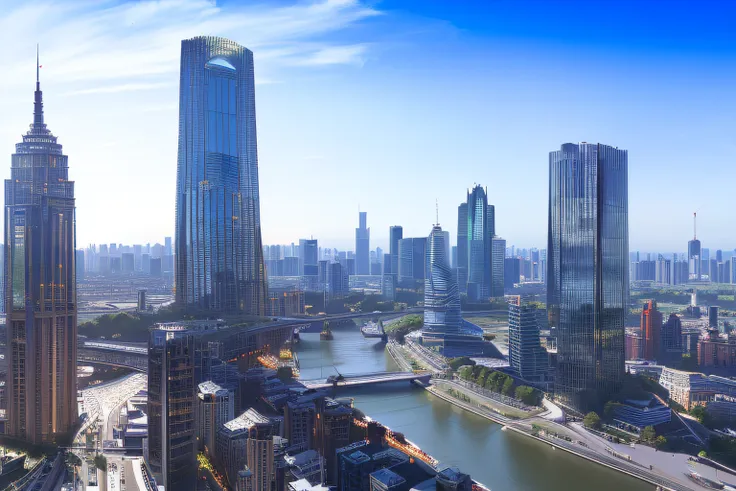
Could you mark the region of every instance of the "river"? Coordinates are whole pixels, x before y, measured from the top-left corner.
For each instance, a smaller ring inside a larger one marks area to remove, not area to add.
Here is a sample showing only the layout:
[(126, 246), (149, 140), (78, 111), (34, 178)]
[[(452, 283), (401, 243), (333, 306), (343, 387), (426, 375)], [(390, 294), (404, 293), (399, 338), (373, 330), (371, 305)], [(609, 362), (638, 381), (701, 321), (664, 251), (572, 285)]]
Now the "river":
[[(654, 486), (519, 435), (501, 430), (501, 426), (446, 402), (419, 388), (396, 384), (339, 391), (338, 395), (353, 397), (356, 406), (366, 414), (393, 429), (404, 433), (406, 437), (446, 465), (456, 465), (493, 491), (618, 491), (652, 491)], [(377, 339), (365, 339), (354, 325), (332, 327), (334, 339), (330, 341), (320, 341), (319, 334), (303, 334), (297, 348), (302, 379), (316, 379), (339, 373), (345, 374), (373, 372), (399, 369)]]

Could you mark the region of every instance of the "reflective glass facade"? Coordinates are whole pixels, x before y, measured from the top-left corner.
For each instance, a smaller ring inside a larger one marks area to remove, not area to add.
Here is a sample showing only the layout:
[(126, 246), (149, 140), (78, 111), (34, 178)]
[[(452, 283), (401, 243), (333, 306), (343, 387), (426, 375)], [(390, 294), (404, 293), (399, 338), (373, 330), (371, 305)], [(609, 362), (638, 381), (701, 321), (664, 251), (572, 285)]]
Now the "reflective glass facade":
[(627, 152), (606, 145), (582, 143), (562, 145), (561, 149), (550, 153), (548, 260), (547, 288), (549, 321), (557, 331), (558, 360), (555, 383), (555, 396), (560, 403), (583, 411), (603, 401), (620, 387), (624, 374), (624, 325), (628, 304), (629, 285), (628, 256), (628, 227)]
[(186, 491), (193, 491), (196, 487), (197, 477), (195, 427), (195, 355), (194, 336), (185, 329), (178, 327), (157, 326), (151, 329), (148, 352), (149, 359), (148, 370), (148, 400), (147, 404), (149, 425), (148, 462), (156, 480), (167, 489)]
[(68, 432), (77, 421), (76, 380), (77, 319), (75, 248), (75, 213), (74, 182), (69, 180), (67, 156), (63, 155), (61, 146), (44, 122), (42, 94), (37, 80), (33, 123), (11, 158), (11, 178), (5, 181), (5, 233), (4, 264), (7, 337), (6, 357), (8, 365), (6, 393), (8, 419), (6, 429), (9, 435), (35, 443), (51, 442), (56, 434)]
[(458, 334), (461, 329), (462, 320), (461, 316), (460, 299), (457, 283), (451, 270), (445, 242), (446, 238), (440, 226), (435, 225), (427, 240), (426, 252), (428, 264), (427, 277), (425, 281), (424, 314), (424, 323), (422, 335), (426, 338), (442, 339), (449, 334)]
[(257, 157), (253, 56), (251, 51), (229, 40), (215, 37), (198, 37), (182, 42), (180, 85), (180, 105), (176, 208), (176, 299), (181, 305), (219, 311), (239, 311), (264, 316), (267, 290), (262, 248)]

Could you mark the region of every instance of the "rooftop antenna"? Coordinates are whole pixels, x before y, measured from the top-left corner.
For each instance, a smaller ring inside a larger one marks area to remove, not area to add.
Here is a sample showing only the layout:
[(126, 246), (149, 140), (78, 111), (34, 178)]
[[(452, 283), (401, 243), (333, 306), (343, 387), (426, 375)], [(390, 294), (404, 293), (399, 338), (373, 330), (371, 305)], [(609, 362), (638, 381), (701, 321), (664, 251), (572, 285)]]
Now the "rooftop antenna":
[(694, 240), (697, 240), (696, 225), (696, 217), (697, 213), (695, 212), (693, 213), (694, 229)]
[(436, 226), (439, 226), (438, 209), (438, 201), (436, 198)]
[(37, 44), (37, 87), (39, 86), (40, 82), (40, 65), (39, 48), (39, 44)]

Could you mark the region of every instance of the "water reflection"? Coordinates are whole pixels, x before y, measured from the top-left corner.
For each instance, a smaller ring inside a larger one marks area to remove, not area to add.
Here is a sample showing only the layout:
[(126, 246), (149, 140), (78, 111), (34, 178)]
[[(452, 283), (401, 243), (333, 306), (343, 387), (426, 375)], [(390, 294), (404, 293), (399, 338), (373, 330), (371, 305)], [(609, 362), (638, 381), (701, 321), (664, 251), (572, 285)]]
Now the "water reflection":
[[(439, 399), (421, 389), (400, 384), (368, 387), (339, 392), (339, 396), (351, 396), (360, 410), (404, 435), (446, 465), (457, 465), (494, 491), (585, 491), (593, 489), (597, 491), (635, 491), (652, 490), (653, 486), (531, 440), (502, 430), (500, 426)], [(377, 339), (364, 339), (356, 326), (334, 326), (332, 341), (319, 341), (319, 334), (303, 334), (298, 350), (302, 379), (323, 378), (339, 372), (344, 374), (398, 369)]]

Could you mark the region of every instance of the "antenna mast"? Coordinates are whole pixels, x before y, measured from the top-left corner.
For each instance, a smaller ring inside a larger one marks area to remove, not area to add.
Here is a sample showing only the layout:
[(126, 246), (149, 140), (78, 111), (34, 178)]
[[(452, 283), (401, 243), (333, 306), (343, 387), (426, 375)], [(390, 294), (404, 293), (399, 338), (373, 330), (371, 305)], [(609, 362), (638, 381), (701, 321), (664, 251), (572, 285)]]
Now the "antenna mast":
[(694, 240), (697, 240), (696, 225), (696, 217), (697, 213), (695, 211), (693, 215), (694, 231)]
[(436, 198), (436, 225), (439, 226), (438, 209), (438, 201)]

